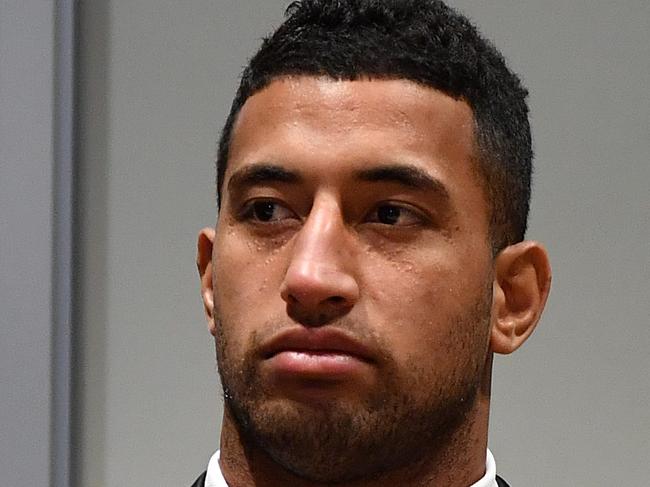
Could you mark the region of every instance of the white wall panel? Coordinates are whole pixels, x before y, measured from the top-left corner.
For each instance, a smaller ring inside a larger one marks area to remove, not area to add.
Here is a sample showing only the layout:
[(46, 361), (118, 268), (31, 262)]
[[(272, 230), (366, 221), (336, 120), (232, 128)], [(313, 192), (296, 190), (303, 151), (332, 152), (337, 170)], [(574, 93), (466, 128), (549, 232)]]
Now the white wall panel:
[(0, 372), (0, 484), (8, 486), (23, 485), (48, 485), (50, 480), (50, 436), (52, 397), (50, 374), (52, 329), (53, 169), (53, 132), (54, 6), (49, 2), (30, 0), (3, 1), (0, 6)]

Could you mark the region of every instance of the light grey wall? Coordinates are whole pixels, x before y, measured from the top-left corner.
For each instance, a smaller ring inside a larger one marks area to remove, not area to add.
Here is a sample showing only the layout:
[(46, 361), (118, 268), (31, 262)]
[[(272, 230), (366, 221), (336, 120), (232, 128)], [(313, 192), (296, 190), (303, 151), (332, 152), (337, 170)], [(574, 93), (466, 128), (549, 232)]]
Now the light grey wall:
[(54, 8), (48, 2), (24, 0), (20, 1), (3, 1), (0, 5), (0, 310), (0, 454), (0, 484), (4, 486), (29, 485), (48, 485), (50, 478), (50, 434), (52, 403), (50, 374), (52, 329), (52, 277), (53, 219), (52, 214), (54, 106), (53, 100), (54, 48)]
[[(195, 235), (201, 226), (214, 224), (213, 167), (214, 141), (229, 108), (239, 72), (261, 37), (280, 21), (284, 1), (87, 0), (81, 3), (80, 164), (81, 241), (77, 409), (77, 485), (114, 487), (146, 483), (154, 473), (168, 485), (186, 485), (203, 470), (218, 441), (220, 405), (212, 341), (205, 328), (194, 267)], [(645, 485), (650, 436), (649, 285), (649, 114), (650, 4), (645, 0), (608, 1), (600, 0), (493, 0), (489, 2), (454, 1), (493, 38), (529, 85), (537, 154), (537, 169), (530, 236), (548, 243), (556, 275), (547, 314), (530, 342), (514, 356), (498, 358), (495, 372), (491, 442), (500, 470), (513, 485)]]
[(471, 14), (523, 75), (531, 91), (532, 124), (535, 138), (537, 171), (529, 236), (547, 243), (554, 270), (554, 283), (545, 317), (529, 343), (515, 355), (497, 359), (493, 391), (492, 442), (500, 470), (513, 485), (647, 485), (650, 444), (650, 294), (650, 41), (650, 3), (645, 0), (606, 1), (572, 0), (474, 2), (467, 0), (454, 2)]

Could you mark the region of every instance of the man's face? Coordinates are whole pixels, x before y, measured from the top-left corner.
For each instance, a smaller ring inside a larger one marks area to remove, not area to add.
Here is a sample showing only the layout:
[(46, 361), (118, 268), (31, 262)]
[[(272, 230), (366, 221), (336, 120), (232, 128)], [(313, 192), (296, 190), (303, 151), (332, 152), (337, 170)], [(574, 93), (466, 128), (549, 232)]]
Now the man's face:
[(333, 481), (376, 473), (409, 461), (466, 421), (484, 375), (489, 352), (489, 332), (492, 301), (492, 265), (488, 227), (488, 209), (474, 161), (473, 116), (468, 104), (406, 80), (338, 81), (323, 78), (297, 77), (277, 80), (245, 102), (235, 125), (213, 251), (214, 327), (218, 359), (227, 405), (244, 436), (289, 470), (308, 478)]

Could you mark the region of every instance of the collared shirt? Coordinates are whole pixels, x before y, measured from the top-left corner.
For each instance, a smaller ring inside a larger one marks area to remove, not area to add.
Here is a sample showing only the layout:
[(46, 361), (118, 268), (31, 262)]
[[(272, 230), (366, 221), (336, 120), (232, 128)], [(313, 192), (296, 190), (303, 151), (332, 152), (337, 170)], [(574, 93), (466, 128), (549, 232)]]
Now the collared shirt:
[[(205, 487), (228, 487), (220, 468), (219, 461), (220, 452), (218, 449), (211, 458), (208, 465)], [(494, 457), (488, 448), (486, 458), (486, 471), (484, 476), (478, 481), (470, 486), (468, 487), (497, 487), (496, 476), (496, 467)]]

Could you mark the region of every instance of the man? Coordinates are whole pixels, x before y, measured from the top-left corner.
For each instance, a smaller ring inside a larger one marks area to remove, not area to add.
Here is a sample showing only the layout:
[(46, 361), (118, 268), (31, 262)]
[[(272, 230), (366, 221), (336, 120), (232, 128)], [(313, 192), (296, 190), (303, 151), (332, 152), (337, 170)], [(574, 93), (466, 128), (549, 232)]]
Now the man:
[(546, 252), (538, 243), (524, 240), (529, 203), (532, 150), (524, 89), (498, 53), (466, 19), (437, 0), (306, 0), (290, 5), (285, 23), (263, 44), (246, 69), (221, 138), (217, 164), (219, 215), (215, 229), (203, 229), (198, 240), (198, 265), (205, 311), (215, 346), (225, 401), (221, 447), (195, 486), (486, 486), (507, 485), (496, 476), (494, 460), (487, 447), (492, 356), (514, 352), (534, 330), (548, 295), (551, 275)]

